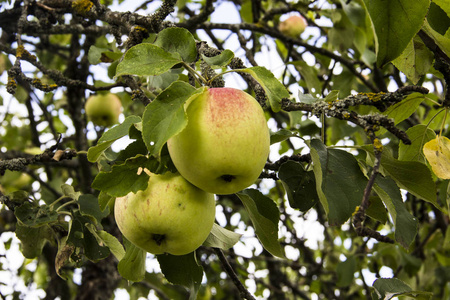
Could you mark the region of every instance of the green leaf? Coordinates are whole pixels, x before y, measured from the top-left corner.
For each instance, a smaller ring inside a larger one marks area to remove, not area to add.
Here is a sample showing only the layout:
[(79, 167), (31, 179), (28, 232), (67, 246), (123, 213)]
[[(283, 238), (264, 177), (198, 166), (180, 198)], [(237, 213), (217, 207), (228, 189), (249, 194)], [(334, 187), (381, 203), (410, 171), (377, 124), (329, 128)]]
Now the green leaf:
[(276, 143), (281, 142), (288, 139), (292, 137), (299, 137), (298, 135), (288, 130), (284, 129), (281, 129), (276, 132), (271, 132), (270, 139), (270, 143), (271, 145)]
[(129, 144), (128, 144), (126, 148), (120, 151), (115, 160), (116, 162), (120, 162), (124, 161), (130, 157), (134, 157), (140, 154), (142, 155), (146, 155), (148, 154), (148, 150), (143, 140), (142, 136), (142, 132), (137, 129), (136, 126), (138, 125), (142, 125), (142, 122), (138, 123), (137, 123), (130, 127), (129, 136), (129, 138), (135, 140), (135, 141)]
[(139, 154), (137, 157), (126, 160), (124, 164), (113, 166), (111, 172), (102, 172), (98, 173), (91, 186), (96, 189), (107, 193), (112, 196), (119, 197), (124, 196), (131, 192), (135, 193), (140, 190), (144, 190), (147, 188), (149, 177), (144, 171), (138, 174), (139, 168), (146, 168), (150, 171), (154, 171), (157, 161), (153, 158), (148, 158)]
[(330, 225), (340, 225), (347, 221), (355, 210), (357, 206), (361, 204), (363, 197), (364, 190), (367, 184), (367, 179), (360, 170), (358, 163), (352, 154), (342, 150), (334, 149), (328, 149), (319, 139), (313, 139), (310, 142), (314, 173), (317, 184), (317, 191), (319, 198), (327, 213)]
[(146, 271), (145, 267), (146, 261), (146, 252), (140, 248), (136, 246), (124, 238), (123, 239), (126, 250), (125, 254), (118, 264), (118, 271), (121, 276), (126, 279), (133, 282), (139, 282), (143, 280), (145, 276)]
[(46, 225), (41, 226), (36, 228), (27, 226), (17, 222), (15, 233), (17, 237), (21, 242), (22, 249), (22, 253), (25, 257), (30, 259), (38, 257), (42, 252), (42, 250), (47, 241), (52, 241), (54, 237), (54, 233), (50, 226)]
[(125, 53), (124, 58), (118, 65), (116, 71), (116, 76), (127, 75), (147, 76), (152, 75), (158, 75), (167, 72), (174, 66), (182, 62), (180, 55), (176, 55), (166, 51), (163, 49), (155, 45), (147, 43), (141, 43), (131, 48)]
[(409, 80), (414, 84), (417, 84), (421, 77), (425, 75), (429, 71), (434, 59), (434, 55), (425, 45), (422, 40), (418, 37), (414, 37), (410, 42), (406, 48), (399, 57), (392, 61), (392, 62), (400, 71), (404, 73)]
[(439, 33), (432, 28), (431, 27), (427, 21), (426, 20), (422, 28), (426, 34), (431, 37), (442, 51), (448, 56), (450, 56), (450, 38)]
[(398, 57), (404, 50), (412, 39), (421, 28), (427, 13), (430, 4), (430, 0), (418, 0), (414, 1), (406, 0), (364, 0), (365, 5), (374, 27), (376, 38), (377, 65), (381, 67)]
[(293, 208), (298, 209), (305, 212), (317, 203), (319, 199), (316, 189), (316, 180), (312, 171), (305, 171), (303, 167), (300, 163), (292, 161), (287, 161), (280, 166), (278, 175), (286, 191), (290, 206)]
[(403, 251), (399, 251), (401, 259), (401, 264), (403, 268), (403, 269), (408, 275), (411, 278), (415, 276), (423, 265), (422, 259), (416, 256), (407, 253)]
[(432, 204), (439, 209), (441, 209), (437, 203), (436, 186), (432, 178), (431, 171), (425, 164), (414, 161), (400, 161), (392, 157), (392, 155), (387, 151), (383, 151), (381, 161), (381, 166), (387, 175), (389, 175), (396, 182), (399, 187), (404, 189), (416, 196)]
[(391, 178), (387, 177), (385, 178), (380, 175), (378, 175), (375, 182), (374, 190), (378, 195), (386, 206), (393, 220), (395, 228), (395, 240), (405, 248), (408, 249), (411, 244), (414, 240), (418, 229), (418, 220), (412, 216), (406, 208), (399, 189), (395, 182)]
[(425, 96), (420, 93), (412, 93), (398, 103), (388, 108), (383, 114), (390, 118), (394, 119), (395, 124), (397, 124), (411, 116), (416, 110), (419, 105), (425, 100)]
[(256, 234), (263, 246), (268, 252), (275, 256), (284, 257), (283, 250), (278, 240), (278, 233), (279, 211), (274, 201), (267, 197), (257, 190), (253, 189), (247, 189), (237, 194), (244, 205), (255, 229)]
[(122, 245), (118, 240), (117, 238), (105, 231), (101, 230), (97, 230), (97, 228), (92, 224), (86, 224), (86, 228), (95, 236), (98, 242), (103, 244), (106, 245), (117, 259), (119, 262), (125, 255), (125, 250)]
[(359, 3), (359, 1), (357, 2), (349, 2), (345, 0), (340, 0), (343, 10), (346, 14), (350, 21), (355, 25), (359, 27), (363, 27), (367, 24), (365, 24), (366, 20), (366, 13), (364, 9)]
[(158, 33), (157, 38), (154, 44), (155, 45), (160, 47), (166, 51), (175, 54), (179, 54), (184, 62), (190, 63), (196, 60), (197, 54), (196, 42), (193, 36), (187, 29), (183, 28), (178, 28), (174, 27), (172, 28), (167, 28)]
[(432, 28), (442, 35), (445, 35), (450, 26), (450, 6), (448, 0), (436, 0), (431, 3), (427, 17), (427, 20)]
[(234, 72), (242, 72), (250, 74), (262, 87), (266, 93), (271, 107), (274, 112), (279, 112), (281, 109), (281, 100), (284, 98), (288, 98), (291, 96), (284, 86), (284, 85), (279, 82), (270, 71), (263, 67), (258, 66), (244, 69), (235, 69)]
[(320, 99), (315, 97), (310, 94), (304, 94), (300, 92), (299, 92), (298, 96), (299, 100), (301, 103), (312, 104), (319, 101), (323, 101)]
[(90, 64), (95, 65), (101, 62), (101, 57), (103, 52), (110, 50), (106, 48), (95, 47), (97, 46), (91, 46), (89, 49), (88, 55), (88, 59)]
[(112, 62), (121, 58), (123, 54), (124, 53), (118, 52), (113, 52), (109, 50), (111, 49), (97, 47), (92, 45), (89, 49), (88, 55), (88, 59), (90, 64), (94, 65), (98, 64), (102, 62)]
[(243, 0), (241, 6), (241, 7), (239, 10), (240, 15), (243, 21), (247, 23), (253, 23), (254, 21), (253, 17), (252, 2), (251, 0)]
[(211, 231), (205, 242), (204, 241), (203, 246), (218, 248), (225, 250), (232, 248), (239, 240), (242, 235), (226, 229), (215, 223), (214, 223)]
[(154, 99), (146, 108), (143, 115), (143, 129), (142, 133), (143, 139), (152, 156), (159, 157), (162, 148), (169, 138), (181, 132), (187, 124), (187, 119), (184, 108), (184, 104), (192, 97), (196, 96), (205, 91), (205, 88), (196, 89), (187, 83), (180, 81), (176, 81)]
[(201, 53), (202, 60), (206, 62), (209, 66), (214, 67), (224, 67), (228, 65), (234, 57), (234, 53), (231, 50), (225, 49), (218, 55), (212, 57), (208, 57), (202, 54)]
[(63, 184), (62, 186), (61, 184), (61, 189), (64, 195), (74, 200), (78, 200), (81, 194), (81, 192), (76, 192), (73, 186), (67, 184)]
[(159, 75), (153, 76), (147, 76), (148, 89), (152, 89), (150, 90), (156, 89), (157, 93), (158, 94), (160, 90), (163, 90), (169, 87), (170, 85), (171, 84), (179, 79), (183, 69), (179, 68), (176, 69), (174, 68), (169, 71), (165, 73)]
[(435, 138), (436, 136), (435, 132), (429, 128), (425, 125), (419, 124), (408, 129), (406, 132), (407, 135), (411, 141), (411, 145), (405, 145), (404, 143), (400, 143), (399, 148), (399, 160), (406, 161), (416, 161), (422, 163), (426, 163), (425, 158), (422, 150), (425, 143)]
[(168, 281), (174, 284), (182, 285), (188, 287), (191, 291), (189, 300), (195, 300), (200, 287), (203, 275), (203, 268), (198, 264), (195, 256), (195, 252), (192, 252), (186, 255), (176, 256), (168, 254), (156, 255), (161, 268), (162, 272)]
[(78, 212), (74, 212), (76, 213), (72, 213), (72, 217), (69, 228), (69, 233), (67, 239), (67, 243), (75, 246), (75, 247), (83, 249), (86, 257), (92, 261), (97, 261), (105, 258), (109, 256), (110, 252), (108, 247), (100, 245), (99, 244), (96, 238), (89, 230), (86, 226), (87, 224), (91, 224), (91, 219), (87, 217), (83, 216)]
[(387, 222), (388, 218), (386, 210), (386, 208), (383, 203), (383, 202), (379, 196), (375, 195), (374, 195), (369, 198), (369, 206), (366, 211), (366, 214), (373, 219), (378, 221), (384, 224)]
[(89, 194), (85, 194), (80, 196), (78, 200), (78, 204), (80, 209), (80, 213), (84, 216), (86, 216), (91, 217), (93, 221), (97, 222), (97, 224), (100, 224), (102, 219), (109, 215), (109, 209), (100, 210), (100, 208), (97, 197), (93, 195)]
[(314, 97), (319, 97), (321, 96), (322, 86), (320, 81), (318, 77), (317, 70), (314, 68), (310, 66), (304, 61), (294, 61), (296, 62), (291, 62), (299, 72), (301, 76), (301, 77), (305, 82), (308, 89), (310, 95)]
[(356, 260), (354, 256), (349, 256), (351, 257), (347, 257), (346, 261), (338, 263), (336, 267), (337, 279), (337, 283), (335, 284), (339, 287), (344, 287), (348, 286), (353, 283), (354, 278), (354, 274), (357, 270), (357, 268), (356, 270), (357, 264)]
[(450, 17), (450, 6), (448, 0), (433, 0), (433, 3), (437, 5)]
[(16, 208), (14, 213), (18, 220), (24, 225), (30, 227), (39, 227), (51, 223), (58, 221), (58, 214), (56, 211), (52, 210), (50, 206), (36, 206), (29, 202), (27, 202)]
[(98, 197), (98, 201), (99, 205), (101, 211), (105, 210), (108, 205), (110, 202), (115, 200), (115, 197), (112, 196), (107, 194), (106, 192), (101, 191)]
[(327, 94), (327, 95), (323, 100), (323, 101), (331, 103), (329, 102), (332, 102), (338, 100), (339, 94), (339, 90), (333, 90), (331, 91)]
[(420, 300), (421, 299), (431, 299), (433, 293), (429, 292), (419, 291), (413, 291), (407, 284), (400, 280), (396, 278), (379, 278), (373, 283), (373, 287), (374, 287), (376, 291), (376, 295), (378, 300), (388, 300), (398, 296), (411, 296), (417, 299), (416, 296), (421, 296)]
[(132, 125), (140, 122), (141, 121), (140, 117), (136, 116), (128, 116), (122, 123), (118, 125), (113, 127), (104, 133), (100, 139), (99, 138), (98, 144), (89, 148), (87, 157), (90, 162), (96, 162), (106, 149), (107, 149), (117, 140), (127, 135)]

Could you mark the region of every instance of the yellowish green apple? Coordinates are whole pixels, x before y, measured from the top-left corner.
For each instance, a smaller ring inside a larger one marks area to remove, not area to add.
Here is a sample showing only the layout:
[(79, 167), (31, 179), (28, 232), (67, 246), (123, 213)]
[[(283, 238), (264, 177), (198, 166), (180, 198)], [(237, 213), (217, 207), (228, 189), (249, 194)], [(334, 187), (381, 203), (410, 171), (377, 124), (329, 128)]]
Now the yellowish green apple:
[(293, 38), (298, 38), (300, 34), (304, 32), (305, 28), (307, 27), (307, 23), (306, 19), (299, 15), (289, 16), (286, 20), (282, 21), (279, 25), (279, 31), (286, 35)]
[(34, 155), (38, 155), (43, 153), (44, 151), (41, 150), (40, 147), (30, 147), (32, 148), (25, 149), (24, 152), (28, 154)]
[(99, 94), (91, 96), (87, 99), (85, 106), (85, 110), (88, 117), (95, 125), (107, 127), (111, 126), (117, 123), (120, 114), (122, 109), (122, 105), (120, 100), (118, 96), (109, 92), (108, 94)]
[(214, 195), (206, 192), (194, 186), (177, 173), (167, 172), (163, 175), (150, 174), (147, 190), (139, 191), (116, 199), (114, 208), (116, 222), (123, 235), (132, 243), (146, 251), (155, 254), (168, 253), (174, 255), (184, 255), (197, 249), (207, 238), (212, 228), (215, 218), (215, 202)]
[(31, 189), (31, 185), (33, 180), (31, 176), (26, 173), (15, 172), (8, 170), (7, 169), (5, 173), (1, 178), (1, 183), (3, 186), (3, 188), (6, 193), (10, 193), (19, 190), (29, 190)]
[(168, 140), (167, 144), (172, 161), (181, 175), (194, 185), (208, 192), (218, 194), (230, 194), (235, 193), (253, 184), (259, 176), (267, 160), (270, 149), (270, 136), (263, 110), (258, 102), (250, 95), (238, 89), (230, 88), (210, 88), (187, 103), (186, 113), (188, 118), (188, 124), (182, 132)]

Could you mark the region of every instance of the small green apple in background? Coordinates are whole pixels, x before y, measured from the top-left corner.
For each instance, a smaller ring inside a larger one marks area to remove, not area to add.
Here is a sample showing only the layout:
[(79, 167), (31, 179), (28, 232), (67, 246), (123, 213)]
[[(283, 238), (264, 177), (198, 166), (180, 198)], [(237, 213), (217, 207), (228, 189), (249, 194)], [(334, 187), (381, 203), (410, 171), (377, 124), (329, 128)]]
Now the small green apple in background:
[(212, 228), (215, 218), (215, 202), (214, 195), (199, 189), (191, 184), (178, 174), (167, 172), (163, 175), (150, 174), (147, 190), (130, 193), (124, 197), (116, 198), (115, 205), (115, 217), (117, 225), (124, 236), (132, 243), (146, 251), (155, 254), (168, 253), (174, 255), (184, 255), (197, 249), (207, 238)]
[(297, 15), (294, 15), (289, 17), (285, 20), (280, 23), (279, 25), (279, 29), (283, 34), (293, 38), (298, 38), (301, 33), (303, 33), (307, 25), (307, 23), (306, 19), (301, 16)]
[(182, 132), (168, 140), (167, 144), (172, 161), (181, 175), (194, 185), (208, 192), (216, 194), (231, 194), (248, 187), (256, 181), (265, 165), (270, 151), (270, 135), (263, 110), (258, 102), (250, 95), (240, 90), (232, 88), (210, 88), (190, 101), (187, 105), (186, 113), (188, 117), (188, 124)]
[(25, 153), (33, 155), (38, 155), (43, 153), (45, 151), (43, 151), (38, 147), (30, 147), (32, 148), (28, 148), (24, 150)]
[(26, 173), (14, 172), (15, 171), (6, 170), (4, 175), (1, 178), (0, 183), (2, 184), (4, 192), (9, 193), (20, 190), (29, 190), (31, 189), (31, 185), (33, 181), (32, 177)]
[(85, 106), (85, 110), (88, 117), (95, 125), (107, 127), (111, 126), (117, 123), (120, 114), (122, 109), (122, 105), (120, 100), (118, 96), (111, 93), (105, 94), (99, 94), (91, 96), (87, 99)]

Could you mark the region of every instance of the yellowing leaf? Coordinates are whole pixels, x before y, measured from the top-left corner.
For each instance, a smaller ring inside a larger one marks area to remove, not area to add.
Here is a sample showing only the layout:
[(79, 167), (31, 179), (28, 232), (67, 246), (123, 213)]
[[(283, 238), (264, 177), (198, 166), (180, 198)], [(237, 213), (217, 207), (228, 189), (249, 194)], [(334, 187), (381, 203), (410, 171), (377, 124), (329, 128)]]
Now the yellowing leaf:
[(428, 142), (424, 145), (423, 150), (425, 156), (431, 166), (433, 171), (435, 175), (443, 179), (450, 179), (450, 141), (447, 137), (439, 136), (434, 139)]

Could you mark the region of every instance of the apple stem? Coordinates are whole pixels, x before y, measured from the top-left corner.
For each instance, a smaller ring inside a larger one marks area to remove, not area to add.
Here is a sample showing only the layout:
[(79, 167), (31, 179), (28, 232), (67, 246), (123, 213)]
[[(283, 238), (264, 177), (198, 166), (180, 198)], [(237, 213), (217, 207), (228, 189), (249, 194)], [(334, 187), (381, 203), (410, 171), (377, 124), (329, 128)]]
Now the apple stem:
[(190, 73), (198, 80), (200, 84), (207, 84), (208, 82), (202, 75), (197, 72), (187, 64), (185, 63), (183, 63), (184, 66), (187, 70)]

